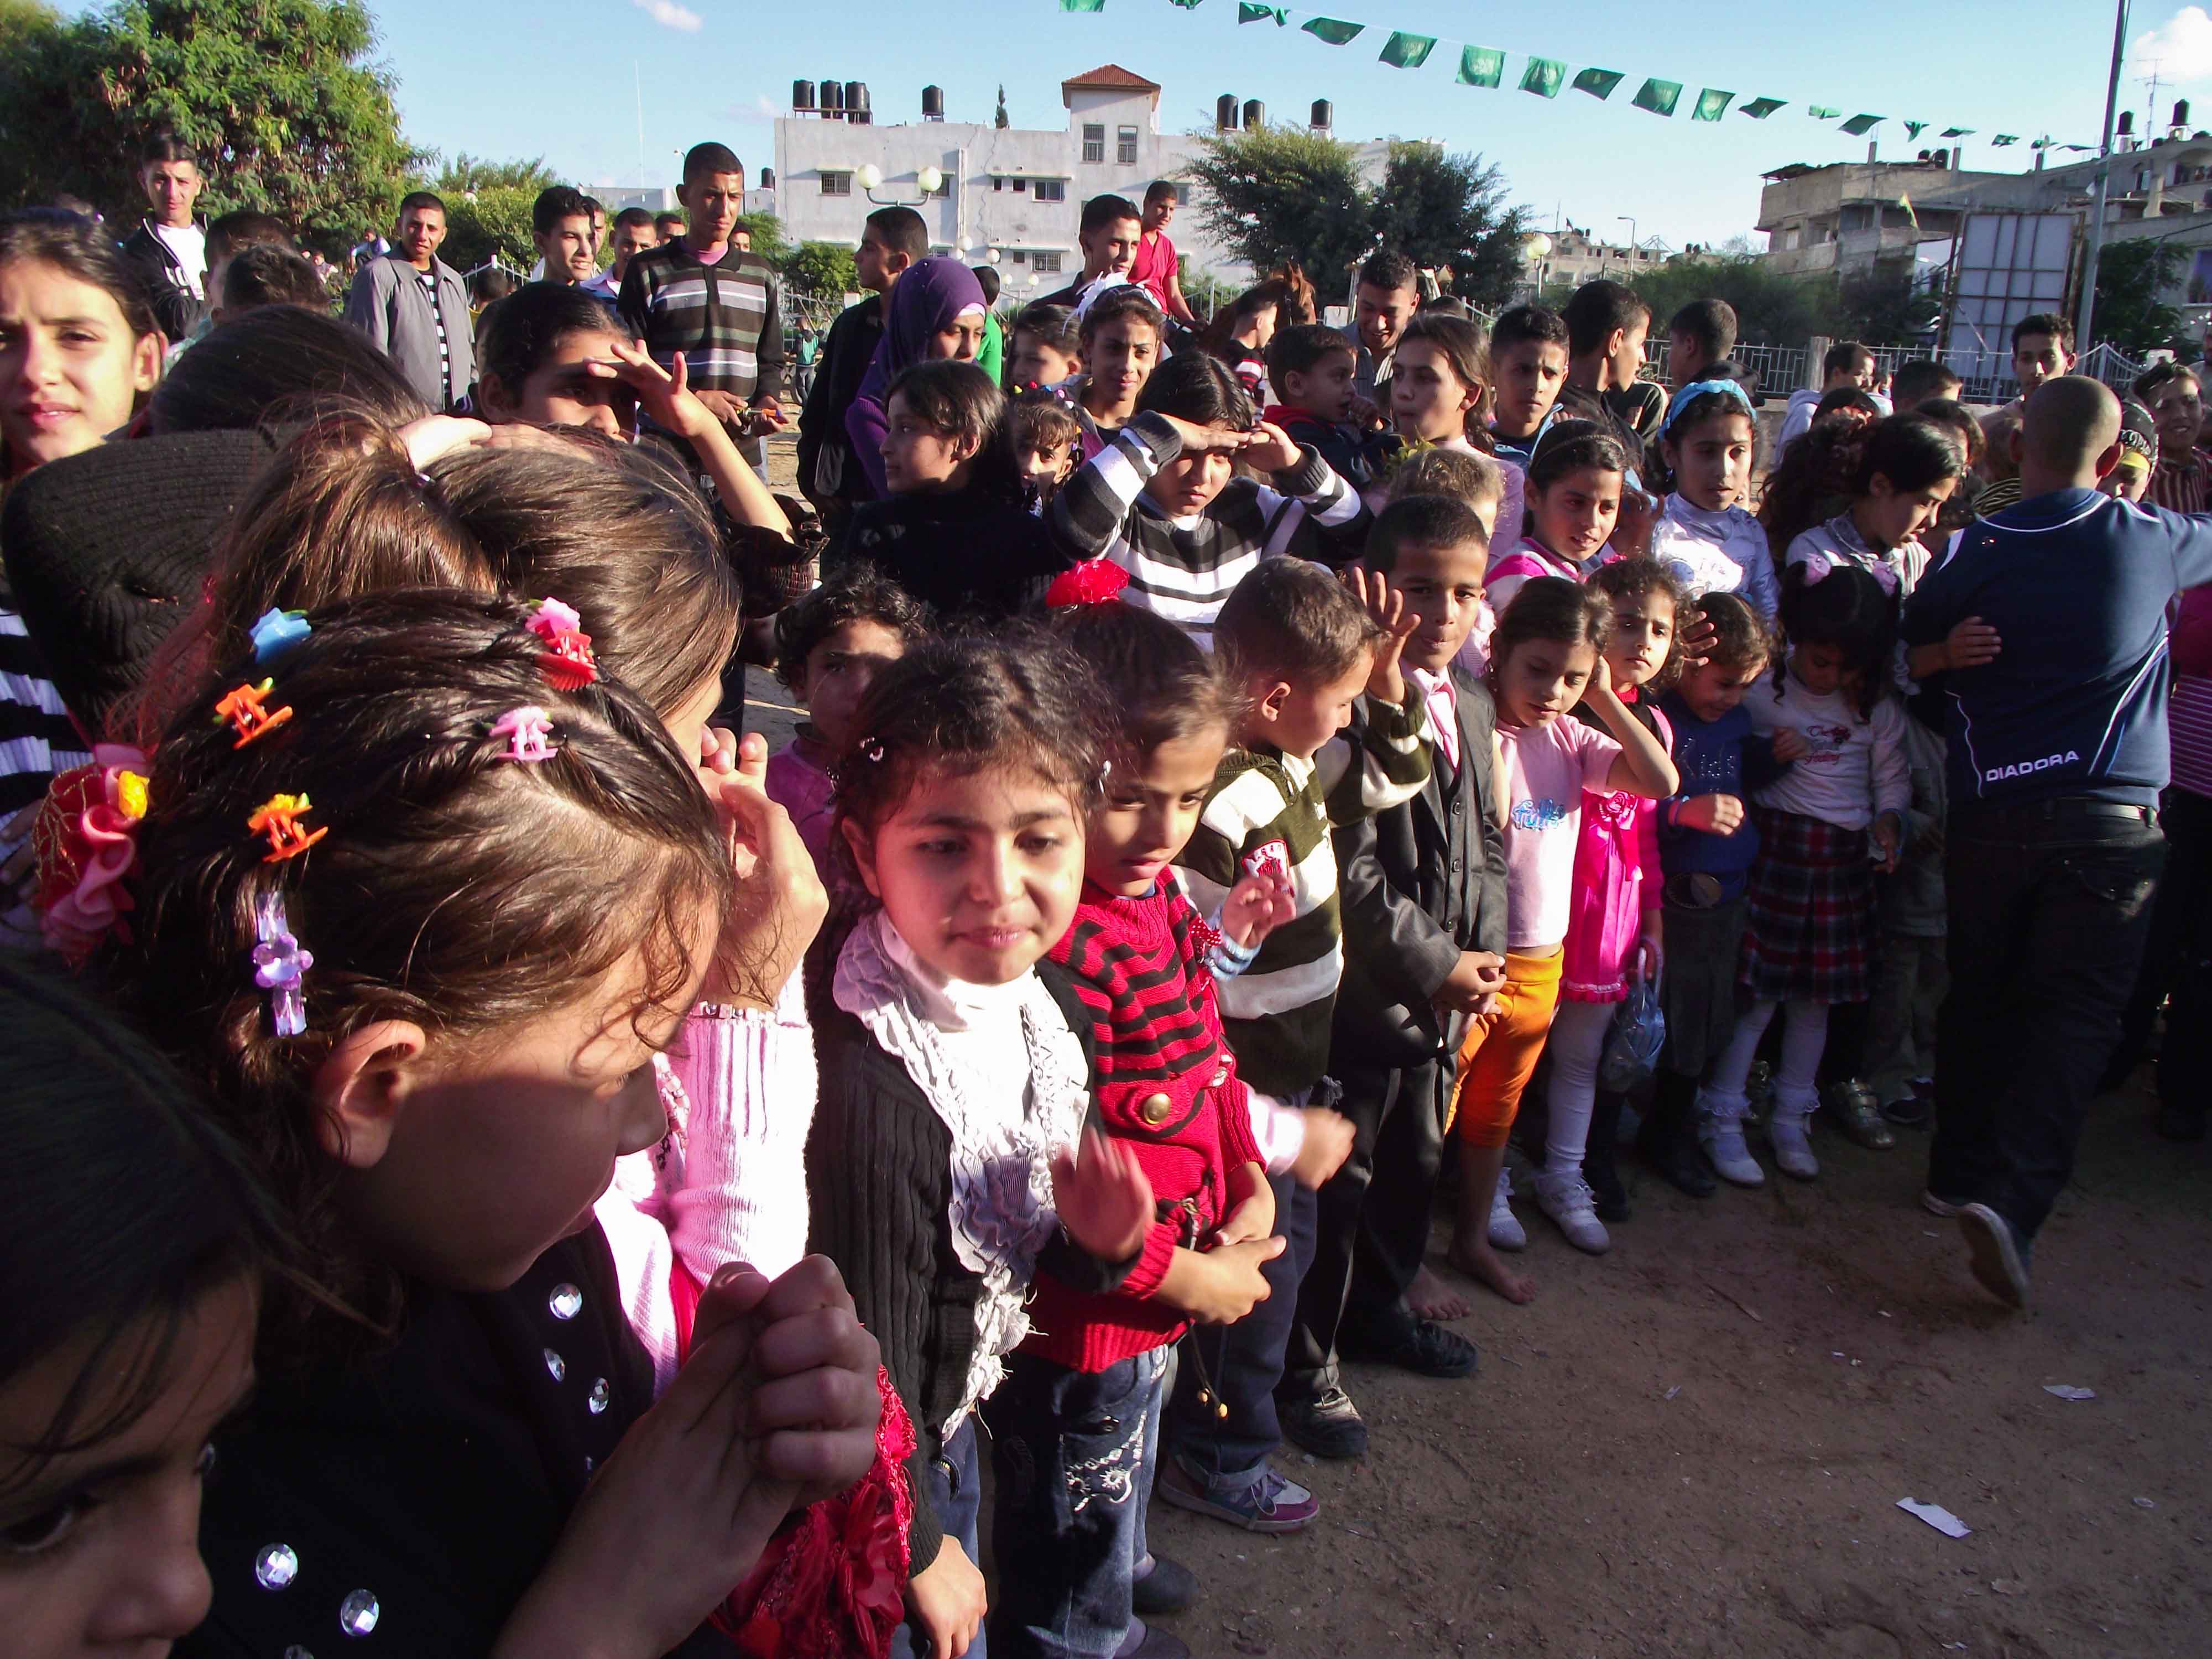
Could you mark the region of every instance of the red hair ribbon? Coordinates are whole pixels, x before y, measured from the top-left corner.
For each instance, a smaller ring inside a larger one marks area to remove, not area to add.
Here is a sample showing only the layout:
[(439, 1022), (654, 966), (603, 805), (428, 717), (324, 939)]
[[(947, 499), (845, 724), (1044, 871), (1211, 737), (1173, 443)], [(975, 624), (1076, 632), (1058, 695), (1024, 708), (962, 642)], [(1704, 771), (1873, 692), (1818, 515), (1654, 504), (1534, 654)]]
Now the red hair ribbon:
[(1125, 569), (1107, 558), (1094, 558), (1078, 564), (1054, 579), (1046, 592), (1045, 604), (1051, 608), (1102, 605), (1117, 599), (1131, 580)]

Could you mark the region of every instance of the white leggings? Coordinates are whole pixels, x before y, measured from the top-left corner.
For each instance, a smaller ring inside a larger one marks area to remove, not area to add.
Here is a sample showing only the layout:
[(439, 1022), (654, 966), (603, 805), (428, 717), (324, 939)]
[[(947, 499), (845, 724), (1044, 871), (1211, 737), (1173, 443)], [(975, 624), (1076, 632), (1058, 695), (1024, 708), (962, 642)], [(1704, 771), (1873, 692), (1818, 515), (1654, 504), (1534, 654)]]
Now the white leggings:
[[(1820, 1002), (1794, 1000), (1790, 1001), (1775, 1081), (1778, 1088), (1809, 1090), (1816, 1088), (1818, 1066), (1825, 1046), (1829, 1006)], [(1728, 1047), (1714, 1066), (1709, 1085), (1716, 1093), (1735, 1095), (1743, 1092), (1761, 1040), (1778, 1005), (1772, 1000), (1758, 1000), (1741, 1017)]]
[(1619, 1002), (1589, 1002), (1563, 999), (1558, 1004), (1547, 1045), (1552, 1065), (1549, 1084), (1546, 1168), (1547, 1173), (1573, 1173), (1581, 1169), (1594, 1110), (1597, 1074), (1608, 1032), (1622, 1005)]

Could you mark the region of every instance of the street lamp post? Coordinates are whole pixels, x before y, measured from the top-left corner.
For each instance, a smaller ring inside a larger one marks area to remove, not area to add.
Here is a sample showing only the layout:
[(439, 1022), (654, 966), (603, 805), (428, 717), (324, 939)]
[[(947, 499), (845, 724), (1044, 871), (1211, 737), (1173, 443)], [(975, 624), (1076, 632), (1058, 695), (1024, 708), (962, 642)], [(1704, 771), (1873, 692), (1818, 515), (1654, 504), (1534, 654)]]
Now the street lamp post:
[(875, 192), (884, 181), (880, 169), (871, 162), (856, 168), (854, 177), (870, 202), (879, 207), (890, 206), (917, 207), (935, 194), (944, 183), (942, 171), (934, 166), (927, 166), (917, 171), (916, 182), (922, 193), (921, 197), (911, 200), (878, 197)]

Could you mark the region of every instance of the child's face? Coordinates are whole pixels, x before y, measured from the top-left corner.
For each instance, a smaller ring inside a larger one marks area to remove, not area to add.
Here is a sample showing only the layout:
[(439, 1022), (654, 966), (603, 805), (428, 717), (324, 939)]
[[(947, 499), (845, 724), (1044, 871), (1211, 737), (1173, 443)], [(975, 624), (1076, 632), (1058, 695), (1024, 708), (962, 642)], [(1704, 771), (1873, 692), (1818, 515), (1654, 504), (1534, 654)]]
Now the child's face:
[(549, 280), (573, 283), (586, 281), (596, 274), (596, 247), (588, 213), (580, 213), (557, 220), (547, 232), (532, 236), (540, 256), (544, 259)]
[(1365, 689), (1371, 670), (1371, 653), (1364, 652), (1348, 669), (1336, 678), (1296, 684), (1265, 673), (1256, 677), (1250, 691), (1254, 712), (1246, 729), (1255, 739), (1271, 744), (1285, 755), (1309, 760), (1333, 737), (1349, 724), (1354, 702)]
[(1215, 727), (1158, 744), (1131, 773), (1117, 769), (1110, 777), (1104, 801), (1091, 813), (1085, 858), (1087, 875), (1100, 887), (1123, 896), (1140, 896), (1151, 891), (1161, 873), (1183, 849), (1198, 823), (1227, 743), (1227, 730)]
[(1081, 371), (1082, 360), (1079, 354), (1064, 351), (1048, 343), (1035, 330), (1018, 328), (1015, 331), (1012, 371), (1015, 385), (1056, 385)]
[(1400, 547), (1390, 580), (1403, 596), (1407, 609), (1421, 619), (1401, 653), (1404, 665), (1432, 673), (1443, 673), (1478, 624), (1483, 605), (1483, 582), (1487, 563), (1487, 546), (1471, 541), (1441, 546), (1411, 544)]
[(2054, 336), (2045, 333), (2025, 333), (2014, 346), (2013, 364), (2023, 398), (2039, 387), (2046, 380), (2069, 372), (2073, 360)]
[(1795, 647), (1790, 654), (1790, 670), (1810, 693), (1825, 697), (1856, 685), (1861, 678), (1843, 650), (1836, 646), (1808, 642)]
[(1158, 331), (1147, 324), (1119, 315), (1109, 319), (1084, 337), (1085, 361), (1089, 367), (1089, 394), (1098, 400), (1097, 408), (1123, 413), (1131, 409), (1158, 361), (1159, 343)]
[[(86, 1376), (94, 1336), (73, 1339), (0, 1386), (0, 1622), (9, 1632), (9, 1651), (33, 1659), (127, 1652), (165, 1654), (205, 1618), (213, 1594), (197, 1537), (202, 1487), (217, 1427), (245, 1402), (252, 1384), (257, 1296), (252, 1280), (241, 1275), (206, 1291), (185, 1312), (144, 1410), (116, 1433), (35, 1464), (15, 1452), (46, 1435), (65, 1407), (74, 1407), (77, 1427), (100, 1423), (130, 1402), (135, 1378), (120, 1358), (152, 1352), (167, 1318), (150, 1313), (127, 1329), (106, 1366)], [(88, 1382), (89, 1396), (71, 1400), (74, 1390)]]
[(1394, 359), (1391, 382), (1391, 413), (1396, 431), (1402, 436), (1435, 441), (1464, 436), (1468, 412), (1480, 400), (1482, 386), (1462, 380), (1441, 348), (1430, 339), (1412, 339), (1401, 344)]
[(1515, 646), (1494, 668), (1500, 715), (1510, 724), (1524, 727), (1542, 727), (1568, 713), (1581, 701), (1595, 667), (1597, 653), (1593, 646), (1547, 640), (1529, 640)]
[(1885, 475), (1876, 473), (1870, 481), (1869, 495), (1863, 500), (1859, 517), (1860, 527), (1876, 545), (1893, 549), (1912, 540), (1936, 524), (1942, 507), (1956, 489), (1956, 478), (1944, 478), (1923, 489), (1907, 491), (1894, 488)]
[(1729, 664), (1710, 660), (1685, 670), (1677, 688), (1680, 696), (1692, 712), (1702, 721), (1714, 722), (1740, 705), (1747, 689), (1758, 679), (1764, 668), (1763, 659), (1744, 664)]
[(685, 208), (689, 237), (696, 246), (713, 247), (726, 244), (742, 210), (744, 185), (742, 173), (702, 173), (688, 176), (678, 191), (678, 200)]
[(1305, 373), (1285, 373), (1281, 391), (1284, 403), (1311, 413), (1325, 422), (1336, 422), (1348, 418), (1354, 390), (1356, 360), (1349, 350), (1328, 355)]
[(159, 378), (162, 349), (159, 333), (134, 337), (119, 306), (106, 291), (39, 260), (18, 258), (0, 266), (0, 429), (14, 466), (20, 471), (90, 449), (131, 421), (137, 396), (151, 391)]
[(1216, 450), (1194, 455), (1184, 453), (1161, 467), (1144, 486), (1146, 494), (1170, 518), (1185, 518), (1202, 512), (1220, 492), (1235, 472), (1232, 457)]
[(1497, 380), (1495, 428), (1510, 436), (1522, 437), (1534, 432), (1555, 403), (1568, 368), (1566, 348), (1560, 343), (1524, 340), (1513, 343), (1493, 357), (1493, 370)]
[(1061, 483), (1073, 469), (1076, 450), (1073, 443), (1039, 447), (1024, 447), (1017, 452), (1017, 468), (1024, 483), (1048, 493)]
[(980, 351), (985, 331), (985, 313), (979, 307), (961, 312), (946, 327), (932, 334), (925, 349), (927, 357), (931, 360), (974, 362)]
[(1586, 467), (1574, 470), (1553, 480), (1547, 489), (1529, 491), (1527, 501), (1535, 533), (1541, 544), (1553, 552), (1578, 562), (1593, 556), (1607, 544), (1618, 518), (1624, 475), (1610, 470)]
[(912, 411), (902, 393), (893, 393), (887, 410), (887, 429), (880, 445), (887, 488), (896, 495), (954, 487), (975, 450), (969, 440), (947, 434)]
[(1679, 429), (1662, 443), (1663, 456), (1674, 476), (1676, 491), (1694, 506), (1705, 511), (1716, 512), (1742, 501), (1748, 482), (1753, 438), (1751, 417), (1740, 410), (1729, 410)]
[(1674, 639), (1676, 608), (1671, 597), (1662, 592), (1649, 592), (1613, 601), (1613, 624), (1605, 651), (1615, 687), (1646, 684), (1664, 665)]
[(1084, 826), (1065, 793), (1034, 772), (1002, 769), (957, 773), (933, 766), (921, 773), (897, 809), (876, 828), (872, 841), (853, 824), (844, 826), (862, 880), (918, 957), (937, 973), (972, 984), (1006, 984), (1023, 975), (1064, 934), (1076, 913), (1085, 858)]
[(1668, 344), (1668, 373), (1670, 385), (1677, 390), (1697, 380), (1710, 362), (1704, 343), (1693, 336), (1681, 333), (1670, 333)]
[(538, 426), (582, 426), (617, 438), (627, 436), (635, 416), (635, 394), (616, 379), (592, 372), (592, 364), (614, 362), (614, 344), (625, 337), (611, 331), (563, 335), (520, 388), (507, 388), (495, 380), (488, 380), (483, 389), (486, 413), (496, 422), (514, 422)]
[(2148, 403), (2162, 454), (2187, 455), (2195, 446), (2202, 422), (2203, 407), (2200, 389), (2192, 376), (2175, 376), (2159, 388)]
[(810, 720), (826, 745), (841, 754), (858, 735), (854, 726), (859, 707), (877, 676), (906, 653), (907, 641), (902, 634), (880, 623), (865, 618), (844, 623), (811, 647), (806, 656), (802, 691), (806, 702)]

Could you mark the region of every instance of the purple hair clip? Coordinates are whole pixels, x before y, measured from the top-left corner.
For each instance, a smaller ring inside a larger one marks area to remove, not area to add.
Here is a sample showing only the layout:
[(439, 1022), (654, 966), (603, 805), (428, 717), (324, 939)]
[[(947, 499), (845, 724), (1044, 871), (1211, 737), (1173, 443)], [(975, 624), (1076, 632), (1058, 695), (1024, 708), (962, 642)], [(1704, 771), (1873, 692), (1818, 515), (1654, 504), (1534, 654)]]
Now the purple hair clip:
[(284, 1037), (301, 1036), (307, 1028), (302, 981), (315, 960), (312, 953), (302, 947), (290, 930), (282, 895), (273, 892), (263, 894), (254, 902), (258, 942), (252, 951), (256, 984), (268, 993), (276, 1035)]
[(522, 706), (507, 712), (490, 728), (491, 736), (506, 736), (509, 741), (508, 751), (497, 758), (527, 763), (539, 763), (550, 759), (559, 751), (549, 740), (552, 724), (545, 710), (537, 706)]

